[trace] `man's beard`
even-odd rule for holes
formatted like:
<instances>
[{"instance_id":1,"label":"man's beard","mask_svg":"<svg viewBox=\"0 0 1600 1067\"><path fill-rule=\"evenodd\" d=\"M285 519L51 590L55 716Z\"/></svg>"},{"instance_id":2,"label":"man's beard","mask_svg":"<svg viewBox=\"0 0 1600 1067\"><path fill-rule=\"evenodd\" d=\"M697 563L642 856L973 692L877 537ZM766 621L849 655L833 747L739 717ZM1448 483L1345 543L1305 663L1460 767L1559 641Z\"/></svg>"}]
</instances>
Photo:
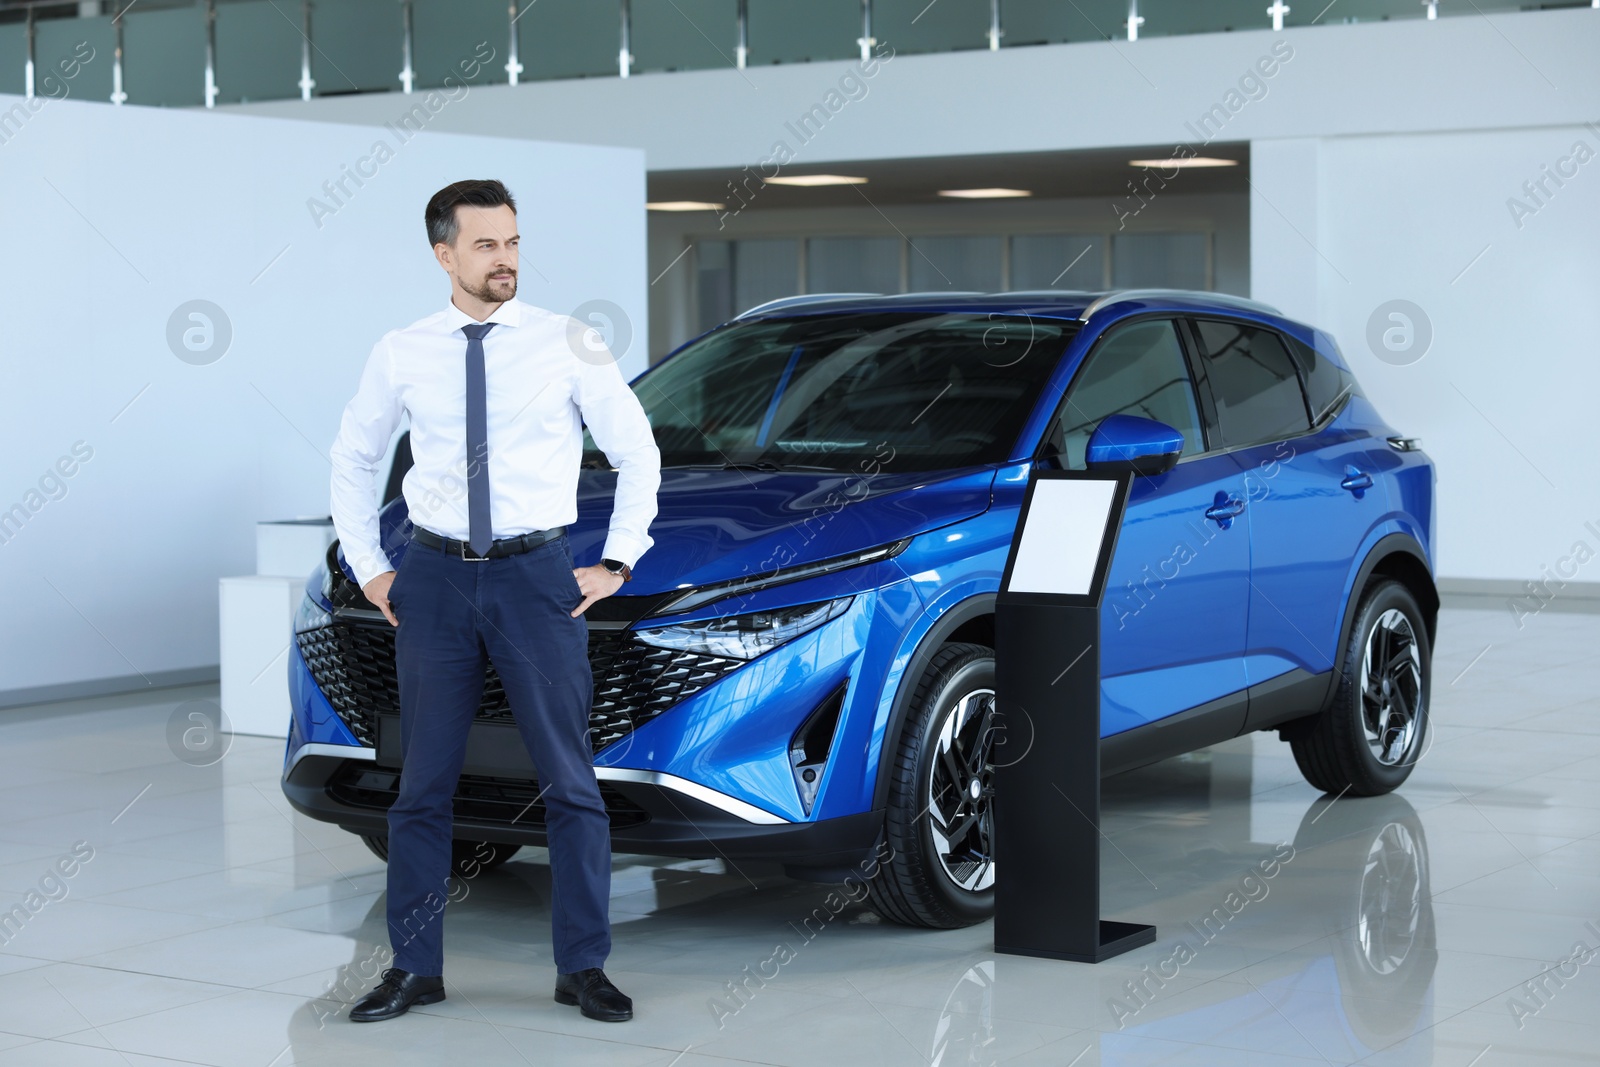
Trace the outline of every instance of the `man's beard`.
<instances>
[{"instance_id":1,"label":"man's beard","mask_svg":"<svg viewBox=\"0 0 1600 1067\"><path fill-rule=\"evenodd\" d=\"M487 275L480 285L474 285L463 279L460 283L463 290L470 295L487 303L503 302L515 296L517 284L517 273L512 271L508 282L495 282Z\"/></svg>"}]
</instances>

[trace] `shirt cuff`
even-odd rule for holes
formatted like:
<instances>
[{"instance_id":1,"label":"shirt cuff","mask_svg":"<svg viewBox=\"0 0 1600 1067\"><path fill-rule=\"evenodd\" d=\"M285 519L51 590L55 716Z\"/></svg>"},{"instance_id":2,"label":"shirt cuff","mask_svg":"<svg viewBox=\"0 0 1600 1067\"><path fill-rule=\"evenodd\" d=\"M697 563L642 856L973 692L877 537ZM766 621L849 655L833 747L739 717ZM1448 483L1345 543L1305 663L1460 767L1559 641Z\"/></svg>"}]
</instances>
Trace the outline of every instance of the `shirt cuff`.
<instances>
[{"instance_id":1,"label":"shirt cuff","mask_svg":"<svg viewBox=\"0 0 1600 1067\"><path fill-rule=\"evenodd\" d=\"M381 552L375 555L365 555L358 557L345 556L345 561L356 576L358 587L363 589L373 579L394 569L389 563L387 558Z\"/></svg>"},{"instance_id":2,"label":"shirt cuff","mask_svg":"<svg viewBox=\"0 0 1600 1067\"><path fill-rule=\"evenodd\" d=\"M627 565L631 569L635 568L639 559L654 541L642 544L636 537L612 530L608 535L601 558L617 560Z\"/></svg>"}]
</instances>

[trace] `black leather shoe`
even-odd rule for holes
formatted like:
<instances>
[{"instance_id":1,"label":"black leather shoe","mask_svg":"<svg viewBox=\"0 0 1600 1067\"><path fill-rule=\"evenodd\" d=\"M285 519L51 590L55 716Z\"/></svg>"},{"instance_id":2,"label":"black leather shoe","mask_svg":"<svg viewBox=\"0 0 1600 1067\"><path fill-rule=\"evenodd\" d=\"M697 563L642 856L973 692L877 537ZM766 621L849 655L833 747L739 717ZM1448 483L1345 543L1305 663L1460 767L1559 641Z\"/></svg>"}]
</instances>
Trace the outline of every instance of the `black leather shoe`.
<instances>
[{"instance_id":1,"label":"black leather shoe","mask_svg":"<svg viewBox=\"0 0 1600 1067\"><path fill-rule=\"evenodd\" d=\"M445 992L441 976L419 976L398 968L390 968L381 973L382 982L353 1006L348 1017L354 1022L366 1022L383 1020L403 1014L413 1005L426 1005L445 1000Z\"/></svg>"},{"instance_id":2,"label":"black leather shoe","mask_svg":"<svg viewBox=\"0 0 1600 1067\"><path fill-rule=\"evenodd\" d=\"M554 1000L562 1004L579 1006L583 1016L602 1021L617 1022L630 1020L633 1016L631 999L619 991L600 968L592 968L569 974L558 973Z\"/></svg>"}]
</instances>

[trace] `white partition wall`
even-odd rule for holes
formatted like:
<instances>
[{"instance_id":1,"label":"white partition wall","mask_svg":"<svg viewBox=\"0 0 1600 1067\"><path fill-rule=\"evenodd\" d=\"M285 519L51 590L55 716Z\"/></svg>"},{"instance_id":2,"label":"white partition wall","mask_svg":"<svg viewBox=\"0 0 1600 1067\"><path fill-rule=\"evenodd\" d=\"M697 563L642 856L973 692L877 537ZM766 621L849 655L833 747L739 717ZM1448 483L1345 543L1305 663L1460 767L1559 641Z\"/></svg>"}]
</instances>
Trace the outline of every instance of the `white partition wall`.
<instances>
[{"instance_id":1,"label":"white partition wall","mask_svg":"<svg viewBox=\"0 0 1600 1067\"><path fill-rule=\"evenodd\" d=\"M1251 294L1335 333L1370 398L1399 432L1418 437L1438 465L1439 571L1447 579L1497 580L1501 592L1514 593L1529 579L1568 598L1600 581L1600 486L1589 444L1600 380L1600 251L1600 127L1557 125L1534 129L1252 142Z\"/></svg>"},{"instance_id":2,"label":"white partition wall","mask_svg":"<svg viewBox=\"0 0 1600 1067\"><path fill-rule=\"evenodd\" d=\"M89 692L127 678L138 686L216 677L219 576L254 571L257 521L328 513L328 449L372 343L383 333L444 307L449 286L426 244L422 209L434 190L459 178L499 177L518 199L522 250L519 297L567 314L595 300L614 305L634 339L621 357L628 377L645 367L646 297L643 152L632 150L193 112L0 97L0 188L8 252L0 261L0 590L0 705Z\"/></svg>"}]
</instances>

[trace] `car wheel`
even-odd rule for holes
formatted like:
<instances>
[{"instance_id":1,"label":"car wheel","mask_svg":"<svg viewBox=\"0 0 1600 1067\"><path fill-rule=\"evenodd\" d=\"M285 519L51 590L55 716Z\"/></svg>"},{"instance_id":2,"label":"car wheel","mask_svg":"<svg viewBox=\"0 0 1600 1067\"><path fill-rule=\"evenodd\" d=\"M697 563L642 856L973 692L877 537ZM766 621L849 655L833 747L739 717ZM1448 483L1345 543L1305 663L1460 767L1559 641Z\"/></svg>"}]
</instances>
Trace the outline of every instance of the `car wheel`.
<instances>
[{"instance_id":1,"label":"car wheel","mask_svg":"<svg viewBox=\"0 0 1600 1067\"><path fill-rule=\"evenodd\" d=\"M1420 755L1428 725L1428 707L1431 673L1431 651L1423 615L1413 595L1397 581L1384 580L1369 588L1358 611L1345 653L1334 704L1301 736L1290 742L1299 769L1312 785L1328 793L1368 796L1388 793L1406 780Z\"/></svg>"},{"instance_id":2,"label":"car wheel","mask_svg":"<svg viewBox=\"0 0 1600 1067\"><path fill-rule=\"evenodd\" d=\"M993 650L977 644L951 643L942 647L919 679L908 718L893 751L886 823L887 841L892 851L869 886L871 906L884 918L906 925L940 928L966 927L992 917L994 873L992 823L995 666Z\"/></svg>"},{"instance_id":3,"label":"car wheel","mask_svg":"<svg viewBox=\"0 0 1600 1067\"><path fill-rule=\"evenodd\" d=\"M457 875L470 877L479 871L498 867L513 857L520 849L521 845L492 842L481 842L452 840L452 869ZM361 835L361 839L378 858L388 861L388 844L387 835Z\"/></svg>"}]
</instances>

